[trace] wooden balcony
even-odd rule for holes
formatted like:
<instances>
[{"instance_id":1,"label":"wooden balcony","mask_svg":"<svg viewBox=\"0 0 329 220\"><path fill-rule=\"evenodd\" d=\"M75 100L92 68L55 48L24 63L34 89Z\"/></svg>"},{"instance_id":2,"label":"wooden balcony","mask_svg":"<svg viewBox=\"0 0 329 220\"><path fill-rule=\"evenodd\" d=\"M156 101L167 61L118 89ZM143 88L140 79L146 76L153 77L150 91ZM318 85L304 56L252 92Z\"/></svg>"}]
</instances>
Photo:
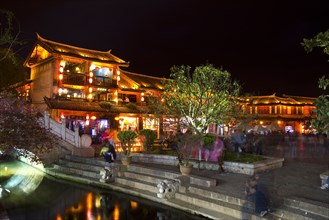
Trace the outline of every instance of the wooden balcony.
<instances>
[{"instance_id":1,"label":"wooden balcony","mask_svg":"<svg viewBox=\"0 0 329 220\"><path fill-rule=\"evenodd\" d=\"M78 85L84 86L87 85L96 86L94 87L116 88L117 86L117 80L114 80L107 77L95 76L91 79L93 79L91 84L89 81L89 79L90 77L84 74L72 73L64 73L62 82L63 84Z\"/></svg>"}]
</instances>

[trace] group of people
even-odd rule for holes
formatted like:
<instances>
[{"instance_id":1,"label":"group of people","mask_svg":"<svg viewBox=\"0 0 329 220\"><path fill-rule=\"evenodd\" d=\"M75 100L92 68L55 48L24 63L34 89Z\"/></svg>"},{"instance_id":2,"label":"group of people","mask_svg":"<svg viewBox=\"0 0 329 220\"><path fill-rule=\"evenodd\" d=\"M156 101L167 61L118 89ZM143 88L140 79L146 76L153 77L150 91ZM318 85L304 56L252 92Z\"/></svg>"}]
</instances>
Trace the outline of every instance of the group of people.
<instances>
[{"instance_id":1,"label":"group of people","mask_svg":"<svg viewBox=\"0 0 329 220\"><path fill-rule=\"evenodd\" d=\"M233 134L232 135L232 144L233 142L235 152L253 153L261 155L263 154L263 151L264 139L263 135L252 132L250 132L246 134L240 130L235 130Z\"/></svg>"}]
</instances>

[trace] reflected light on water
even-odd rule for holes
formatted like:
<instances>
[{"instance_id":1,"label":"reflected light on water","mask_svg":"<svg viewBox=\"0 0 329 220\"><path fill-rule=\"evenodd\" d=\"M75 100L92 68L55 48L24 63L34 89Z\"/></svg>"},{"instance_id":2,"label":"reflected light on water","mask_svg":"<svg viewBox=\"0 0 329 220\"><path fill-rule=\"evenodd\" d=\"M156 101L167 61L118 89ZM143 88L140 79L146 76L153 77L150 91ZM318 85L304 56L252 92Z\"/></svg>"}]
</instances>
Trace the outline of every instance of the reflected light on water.
<instances>
[{"instance_id":1,"label":"reflected light on water","mask_svg":"<svg viewBox=\"0 0 329 220\"><path fill-rule=\"evenodd\" d=\"M44 177L45 174L38 169L35 168L24 163L17 161L13 162L5 162L0 165L1 169L5 171L6 172L0 172L0 177L1 179L5 179L6 180L0 184L5 188L15 192L18 193L22 192L28 194L29 194L36 190L42 181Z\"/></svg>"},{"instance_id":2,"label":"reflected light on water","mask_svg":"<svg viewBox=\"0 0 329 220\"><path fill-rule=\"evenodd\" d=\"M113 218L115 220L119 220L120 218L120 212L119 207L116 203L114 207Z\"/></svg>"},{"instance_id":3,"label":"reflected light on water","mask_svg":"<svg viewBox=\"0 0 329 220\"><path fill-rule=\"evenodd\" d=\"M130 201L130 205L132 209L137 209L138 207L138 203L134 201Z\"/></svg>"}]
</instances>

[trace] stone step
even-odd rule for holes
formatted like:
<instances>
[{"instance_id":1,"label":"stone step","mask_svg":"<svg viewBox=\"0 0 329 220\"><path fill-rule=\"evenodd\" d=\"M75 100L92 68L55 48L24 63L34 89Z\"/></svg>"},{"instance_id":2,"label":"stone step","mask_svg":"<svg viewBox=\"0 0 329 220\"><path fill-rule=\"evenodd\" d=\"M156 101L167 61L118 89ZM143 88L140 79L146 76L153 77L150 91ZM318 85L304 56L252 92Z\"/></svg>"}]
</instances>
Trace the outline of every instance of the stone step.
<instances>
[{"instance_id":1,"label":"stone step","mask_svg":"<svg viewBox=\"0 0 329 220\"><path fill-rule=\"evenodd\" d=\"M231 204L221 201L216 201L213 199L209 199L203 196L198 195L191 193L181 193L177 192L174 198L168 199L166 203L177 204L175 205L184 203L184 207L189 207L193 206L194 208L191 210L195 210L197 215L201 213L204 215L214 219L217 219L215 216L221 216L223 217L218 219L239 219L242 214L240 206ZM152 195L157 198L158 189L156 184L133 178L130 178L126 176L124 177L115 177L115 183L123 186L128 188L131 190L141 191L139 190L147 191L154 194ZM252 216L252 211L248 208L248 214ZM137 174L131 173L133 177Z\"/></svg>"},{"instance_id":2,"label":"stone step","mask_svg":"<svg viewBox=\"0 0 329 220\"><path fill-rule=\"evenodd\" d=\"M87 164L101 166L107 166L109 163L105 161L104 160L104 159L100 157L101 158L87 158L79 157L71 155L64 155L66 156L62 159L68 160L73 162L77 162ZM118 162L119 164L119 161Z\"/></svg>"},{"instance_id":3,"label":"stone step","mask_svg":"<svg viewBox=\"0 0 329 220\"><path fill-rule=\"evenodd\" d=\"M227 195L217 192L215 192L207 190L207 188L203 188L192 186L190 186L188 191L196 195L212 199L218 201L226 202L232 204L239 206L243 206L247 207L251 209L254 209L254 203L251 202L246 200L243 198L239 198Z\"/></svg>"},{"instance_id":4,"label":"stone step","mask_svg":"<svg viewBox=\"0 0 329 220\"><path fill-rule=\"evenodd\" d=\"M144 174L137 173L129 171L124 172L124 174L125 178L130 178L130 179L143 181L148 183L156 185L165 179L160 177L154 176L152 176Z\"/></svg>"},{"instance_id":5,"label":"stone step","mask_svg":"<svg viewBox=\"0 0 329 220\"><path fill-rule=\"evenodd\" d=\"M241 206L234 204L229 203L222 201L217 200L198 195L190 192L186 192L188 193L176 193L175 198L177 199L196 206L202 208L210 210L216 212L222 213L229 216L234 218L241 219L242 216L248 216L247 220L248 219L256 219L257 216L253 214L253 210L248 207Z\"/></svg>"},{"instance_id":6,"label":"stone step","mask_svg":"<svg viewBox=\"0 0 329 220\"><path fill-rule=\"evenodd\" d=\"M281 207L269 213L269 216L273 217L271 218L286 220L326 220L329 219L312 213L306 212L297 208L293 208L285 206L281 206Z\"/></svg>"},{"instance_id":7,"label":"stone step","mask_svg":"<svg viewBox=\"0 0 329 220\"><path fill-rule=\"evenodd\" d=\"M156 193L158 192L158 188L157 188L156 184L152 184L144 181L139 180L126 177L116 177L115 179L115 183L116 183L127 186L128 187L132 190L141 190L148 191L155 194L154 195L156 198Z\"/></svg>"},{"instance_id":8,"label":"stone step","mask_svg":"<svg viewBox=\"0 0 329 220\"><path fill-rule=\"evenodd\" d=\"M304 213L308 213L308 215L312 214L322 217L326 219L329 219L329 206L328 204L324 204L320 202L316 202L316 204L315 205L313 200L312 203L308 202L308 200L304 198L299 198L295 197L293 198L285 198L284 201L284 205L291 208L298 209L304 212Z\"/></svg>"},{"instance_id":9,"label":"stone step","mask_svg":"<svg viewBox=\"0 0 329 220\"><path fill-rule=\"evenodd\" d=\"M95 164L88 163L84 163L80 161L73 161L65 159L59 159L57 163L53 163L55 164L68 167L68 168L72 168L85 170L88 171L95 172L99 173L101 169L105 168L103 167L108 167L114 170L119 170L121 166L121 164L115 163L93 163Z\"/></svg>"},{"instance_id":10,"label":"stone step","mask_svg":"<svg viewBox=\"0 0 329 220\"><path fill-rule=\"evenodd\" d=\"M96 179L100 179L101 178L100 171L98 172L94 171L84 170L80 168L69 167L64 165L65 166L58 164L54 164L54 169L58 170L56 171L58 172L62 172L66 174L70 173L73 174L83 177L88 178Z\"/></svg>"},{"instance_id":11,"label":"stone step","mask_svg":"<svg viewBox=\"0 0 329 220\"><path fill-rule=\"evenodd\" d=\"M161 170L149 168L141 165L132 164L127 167L127 170L132 172L144 174L148 174L148 175L160 177L166 179L176 179L182 176L180 172L171 171L165 170ZM216 186L216 179L214 179L203 177L191 175L189 176L190 182L190 184L198 185L200 186L207 187L211 187Z\"/></svg>"}]
</instances>

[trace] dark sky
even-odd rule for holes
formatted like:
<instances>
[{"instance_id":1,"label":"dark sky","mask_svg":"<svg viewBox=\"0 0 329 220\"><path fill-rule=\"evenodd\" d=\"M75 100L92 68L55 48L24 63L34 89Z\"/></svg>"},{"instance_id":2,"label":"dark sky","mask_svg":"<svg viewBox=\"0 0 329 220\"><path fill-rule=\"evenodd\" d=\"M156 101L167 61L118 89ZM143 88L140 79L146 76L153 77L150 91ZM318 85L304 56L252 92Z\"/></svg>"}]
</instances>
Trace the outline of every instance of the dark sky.
<instances>
[{"instance_id":1,"label":"dark sky","mask_svg":"<svg viewBox=\"0 0 329 220\"><path fill-rule=\"evenodd\" d=\"M88 0L31 0L27 1L9 0L1 3L1 8L11 10L20 22L22 31L21 38L29 42L22 55L26 56L36 40L36 32L47 39L63 43L86 48L105 51L111 49L113 54L130 63L129 71L168 78L172 65L188 65L193 67L208 63L229 71L234 79L239 81L243 88L243 92L251 93L257 95L283 94L305 96L318 96L325 91L318 89L318 79L323 75L329 74L328 58L319 48L311 53L306 53L301 45L303 38L313 38L317 33L326 31L329 27L329 0L268 0L264 1L228 0Z\"/></svg>"}]
</instances>

